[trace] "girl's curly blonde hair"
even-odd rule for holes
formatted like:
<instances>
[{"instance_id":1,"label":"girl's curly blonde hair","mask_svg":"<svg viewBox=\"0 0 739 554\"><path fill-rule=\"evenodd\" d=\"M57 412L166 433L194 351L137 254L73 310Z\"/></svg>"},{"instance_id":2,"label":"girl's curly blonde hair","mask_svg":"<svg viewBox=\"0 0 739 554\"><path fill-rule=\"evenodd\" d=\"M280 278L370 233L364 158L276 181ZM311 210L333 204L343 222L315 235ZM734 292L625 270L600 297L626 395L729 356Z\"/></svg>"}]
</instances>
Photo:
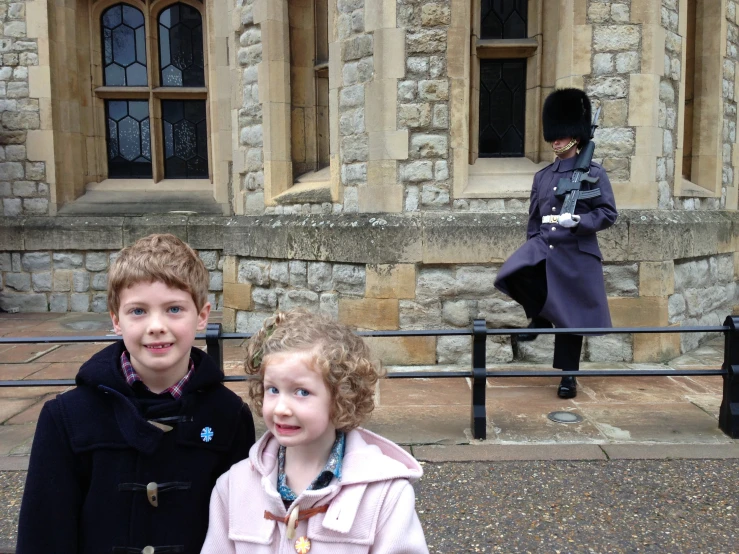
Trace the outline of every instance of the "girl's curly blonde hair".
<instances>
[{"instance_id":1,"label":"girl's curly blonde hair","mask_svg":"<svg viewBox=\"0 0 739 554\"><path fill-rule=\"evenodd\" d=\"M313 368L321 373L332 397L331 421L337 430L348 431L357 427L367 418L374 408L374 387L380 375L379 366L370 359L370 350L362 338L354 334L350 328L333 320L322 314L313 314L301 308L291 311L279 312L265 320L263 326L249 341L246 348L245 372L258 378L249 382L249 394L254 410L262 417L264 369L270 355L286 352L310 352L313 356Z\"/></svg>"}]
</instances>

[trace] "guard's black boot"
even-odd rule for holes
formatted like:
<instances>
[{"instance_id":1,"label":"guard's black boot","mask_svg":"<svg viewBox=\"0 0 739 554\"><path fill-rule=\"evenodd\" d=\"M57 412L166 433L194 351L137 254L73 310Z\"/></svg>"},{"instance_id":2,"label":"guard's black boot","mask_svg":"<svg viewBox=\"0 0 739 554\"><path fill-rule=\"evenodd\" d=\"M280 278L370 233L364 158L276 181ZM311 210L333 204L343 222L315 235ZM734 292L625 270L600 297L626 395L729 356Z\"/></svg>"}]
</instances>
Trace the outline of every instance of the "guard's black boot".
<instances>
[{"instance_id":1,"label":"guard's black boot","mask_svg":"<svg viewBox=\"0 0 739 554\"><path fill-rule=\"evenodd\" d=\"M560 398L567 399L576 397L577 393L577 382L575 377L571 376L562 377L560 384L558 388L558 395Z\"/></svg>"},{"instance_id":2,"label":"guard's black boot","mask_svg":"<svg viewBox=\"0 0 739 554\"><path fill-rule=\"evenodd\" d=\"M527 328L552 328L552 323L546 319L538 316L532 319ZM527 333L523 334L516 335L518 342L526 342L535 340L538 336L538 334L532 333Z\"/></svg>"}]
</instances>

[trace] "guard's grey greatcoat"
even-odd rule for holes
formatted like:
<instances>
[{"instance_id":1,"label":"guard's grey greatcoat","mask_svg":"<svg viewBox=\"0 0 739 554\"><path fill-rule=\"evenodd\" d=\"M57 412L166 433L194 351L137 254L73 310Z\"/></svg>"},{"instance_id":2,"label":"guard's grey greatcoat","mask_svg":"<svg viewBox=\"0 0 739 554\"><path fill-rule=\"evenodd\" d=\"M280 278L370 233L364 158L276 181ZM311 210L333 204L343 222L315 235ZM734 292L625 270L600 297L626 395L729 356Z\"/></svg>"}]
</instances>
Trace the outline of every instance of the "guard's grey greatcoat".
<instances>
[{"instance_id":1,"label":"guard's grey greatcoat","mask_svg":"<svg viewBox=\"0 0 739 554\"><path fill-rule=\"evenodd\" d=\"M531 195L526 243L514 253L501 268L495 283L496 288L509 295L506 279L516 279L516 272L522 268L546 261L546 272L548 296L540 315L550 321L557 327L611 327L602 269L602 257L595 233L613 225L617 217L614 195L606 171L598 163L592 163L589 174L600 179L596 185L582 183L582 190L598 187L602 193L598 197L578 201L574 212L581 217L579 225L568 230L555 223L542 224L543 216L559 215L563 199L555 196L555 190L560 178L571 178L577 156L564 160L559 159L535 175Z\"/></svg>"}]
</instances>

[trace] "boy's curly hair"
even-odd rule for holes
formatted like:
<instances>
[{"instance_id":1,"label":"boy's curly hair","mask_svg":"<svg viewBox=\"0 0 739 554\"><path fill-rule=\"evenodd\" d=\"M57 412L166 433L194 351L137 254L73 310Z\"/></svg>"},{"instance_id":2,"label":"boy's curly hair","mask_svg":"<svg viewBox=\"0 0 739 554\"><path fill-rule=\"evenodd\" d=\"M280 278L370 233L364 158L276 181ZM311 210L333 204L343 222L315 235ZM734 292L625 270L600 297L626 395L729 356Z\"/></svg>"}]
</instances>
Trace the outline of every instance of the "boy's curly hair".
<instances>
[{"instance_id":1,"label":"boy's curly hair","mask_svg":"<svg viewBox=\"0 0 739 554\"><path fill-rule=\"evenodd\" d=\"M284 352L307 352L313 354L313 368L321 373L332 397L331 421L337 430L348 431L357 427L367 418L374 408L374 387L380 375L379 366L370 359L370 350L362 338L354 334L350 328L322 314L315 314L302 309L279 312L265 320L263 326L249 341L246 348L245 372L258 378L250 381L249 394L254 409L258 415L262 416L264 389L263 383L265 363L271 355Z\"/></svg>"},{"instance_id":2,"label":"boy's curly hair","mask_svg":"<svg viewBox=\"0 0 739 554\"><path fill-rule=\"evenodd\" d=\"M206 304L209 284L209 274L203 262L192 248L173 234L152 234L138 240L132 245L122 249L109 270L107 297L108 309L117 315L120 305L120 294L124 289L142 282L161 282L170 287L189 292L198 311Z\"/></svg>"}]
</instances>

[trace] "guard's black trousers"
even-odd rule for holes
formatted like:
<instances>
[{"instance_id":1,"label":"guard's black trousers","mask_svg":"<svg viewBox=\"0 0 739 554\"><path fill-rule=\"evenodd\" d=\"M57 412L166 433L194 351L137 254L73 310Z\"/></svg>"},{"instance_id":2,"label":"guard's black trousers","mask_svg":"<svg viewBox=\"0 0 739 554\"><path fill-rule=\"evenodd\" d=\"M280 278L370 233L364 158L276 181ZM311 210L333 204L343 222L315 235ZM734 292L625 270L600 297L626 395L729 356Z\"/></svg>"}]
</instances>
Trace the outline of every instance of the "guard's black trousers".
<instances>
[{"instance_id":1,"label":"guard's black trousers","mask_svg":"<svg viewBox=\"0 0 739 554\"><path fill-rule=\"evenodd\" d=\"M535 266L524 267L505 281L511 297L522 305L528 317L532 319L533 327L540 328L551 327L551 322L539 316L547 299L546 262L542 261ZM553 368L574 371L579 370L579 366L583 337L578 335L572 335L556 334L554 342L554 349Z\"/></svg>"}]
</instances>

